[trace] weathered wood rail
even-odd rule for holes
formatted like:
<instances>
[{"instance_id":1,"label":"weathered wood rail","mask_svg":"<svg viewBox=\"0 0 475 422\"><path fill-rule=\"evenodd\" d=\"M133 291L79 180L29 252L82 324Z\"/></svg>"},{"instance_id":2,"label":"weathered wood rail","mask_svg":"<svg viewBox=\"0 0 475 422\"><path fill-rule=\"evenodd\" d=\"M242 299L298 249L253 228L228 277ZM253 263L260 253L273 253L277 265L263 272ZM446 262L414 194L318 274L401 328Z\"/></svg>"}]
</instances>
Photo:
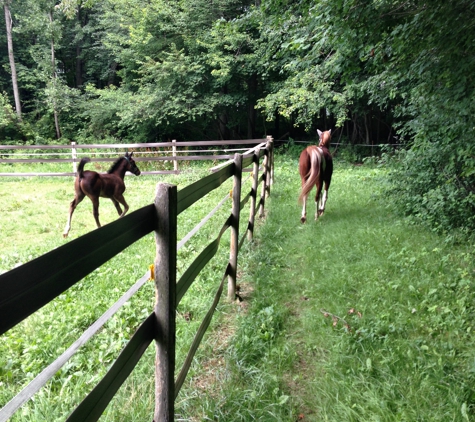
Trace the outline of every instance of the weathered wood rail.
<instances>
[{"instance_id":1,"label":"weathered wood rail","mask_svg":"<svg viewBox=\"0 0 475 422\"><path fill-rule=\"evenodd\" d=\"M116 160L118 154L122 154L125 149L129 152L134 151L134 161L156 162L173 161L173 170L163 170L143 171L142 174L176 174L180 172L178 162L183 161L228 160L233 158L235 151L246 151L245 146L259 144L263 139L250 139L246 140L236 140L190 141L177 141L154 143L117 144L80 144L72 143L68 145L0 145L0 164L66 163L72 163L72 172L53 173L39 172L29 172L25 173L13 172L0 172L0 176L75 176L77 165L83 155L91 156L91 161L104 162L111 162ZM27 156L32 158L18 158L19 155ZM113 150L113 153L106 153L105 150ZM52 158L50 157L65 156L65 158ZM215 146L219 149L209 149ZM112 157L105 156L113 154Z\"/></svg>"},{"instance_id":2,"label":"weathered wood rail","mask_svg":"<svg viewBox=\"0 0 475 422\"><path fill-rule=\"evenodd\" d=\"M253 236L256 215L263 216L266 197L273 182L273 141L269 137L266 142L243 154L236 154L233 160L223 165L213 173L178 191L176 186L158 183L154 203L100 228L0 276L0 336L45 305L117 254L149 233L155 232L156 244L156 258L153 270L157 297L155 309L139 327L105 376L70 415L67 422L98 420L121 385L128 377L149 345L154 341L156 346L155 379L155 403L154 422L174 421L174 402L185 379L195 353L208 327L228 278L228 298L233 300L235 296L238 253L246 237L250 240ZM174 379L175 363L175 325L176 307L199 273L217 252L221 238L229 227L231 231L230 257L217 290L214 301L196 334L188 354L176 380ZM232 211L216 238L197 257L177 281L177 216L210 192L233 177ZM116 309L111 308L69 349L0 410L0 422L6 421L54 375L80 345L99 329ZM243 169L249 166L253 168L251 189L243 195L241 191ZM239 238L241 211L250 200L250 212L246 232ZM132 287L126 295L112 307L117 308L148 279L148 273ZM258 195L259 184L262 191Z\"/></svg>"}]
</instances>

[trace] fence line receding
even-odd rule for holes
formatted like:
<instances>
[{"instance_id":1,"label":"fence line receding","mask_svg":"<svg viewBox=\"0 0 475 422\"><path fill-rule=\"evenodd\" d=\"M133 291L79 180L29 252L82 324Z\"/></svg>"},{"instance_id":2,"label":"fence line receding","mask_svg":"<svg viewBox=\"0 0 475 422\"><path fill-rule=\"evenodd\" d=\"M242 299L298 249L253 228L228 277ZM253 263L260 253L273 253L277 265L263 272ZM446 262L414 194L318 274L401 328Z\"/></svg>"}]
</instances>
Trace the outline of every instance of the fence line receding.
<instances>
[{"instance_id":1,"label":"fence line receding","mask_svg":"<svg viewBox=\"0 0 475 422\"><path fill-rule=\"evenodd\" d=\"M123 250L151 232L156 234L156 259L152 268L66 351L0 410L0 422L5 422L45 384L66 362L150 276L155 280L157 302L155 308L139 327L104 377L67 418L68 422L97 421L117 391L130 374L150 344L155 341L156 352L155 375L155 401L154 422L174 421L174 402L186 377L196 351L209 325L224 288L224 282L228 279L228 298L232 300L235 296L239 251L245 239L252 240L257 216L264 216L265 201L273 182L273 139L268 137L266 141L242 154L235 154L233 159L215 169L213 173L178 191L175 185L158 183L154 203L132 212L124 217L93 231L0 276L0 336L49 302ZM199 328L183 364L175 380L175 327L176 307L200 272L217 252L222 236L231 228L231 243L229 261L223 271L213 302ZM233 176L232 210L216 237L195 259L177 280L177 250L197 232L204 223L226 202L226 198L186 236L183 242L177 242L177 216L210 192L220 186ZM250 210L246 228L240 239L239 229L242 211L249 201ZM252 166L251 187L247 189L242 179L243 169Z\"/></svg>"},{"instance_id":2,"label":"fence line receding","mask_svg":"<svg viewBox=\"0 0 475 422\"><path fill-rule=\"evenodd\" d=\"M78 144L74 143L62 145L0 145L0 164L20 164L51 163L55 164L70 163L72 172L0 172L0 176L8 177L63 176L75 176L79 160L87 155L92 161L101 162L114 162L123 151L134 152L135 161L146 162L173 162L173 170L159 170L143 171L142 174L176 174L180 173L179 162L185 161L228 160L234 158L234 153L246 151L249 146L261 143L263 139L249 139L251 140L203 141L178 141L152 143L116 144ZM222 147L212 149L212 147Z\"/></svg>"}]
</instances>

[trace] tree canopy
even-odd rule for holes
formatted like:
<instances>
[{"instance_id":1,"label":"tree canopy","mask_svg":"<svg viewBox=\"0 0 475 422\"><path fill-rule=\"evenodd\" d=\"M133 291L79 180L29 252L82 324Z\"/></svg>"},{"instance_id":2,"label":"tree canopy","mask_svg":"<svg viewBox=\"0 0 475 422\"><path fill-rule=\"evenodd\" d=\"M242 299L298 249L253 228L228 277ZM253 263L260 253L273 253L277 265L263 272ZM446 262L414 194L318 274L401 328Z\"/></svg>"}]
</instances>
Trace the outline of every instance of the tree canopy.
<instances>
[{"instance_id":1,"label":"tree canopy","mask_svg":"<svg viewBox=\"0 0 475 422\"><path fill-rule=\"evenodd\" d=\"M360 0L177 0L2 0L11 17L12 50L8 43L8 13L0 17L5 30L0 35L3 62L0 68L0 137L5 141L45 143L56 138L86 142L102 140L145 142L170 139L239 139L265 136L315 137L315 129L337 128L334 136L347 145L401 144L405 147L398 157L392 192L404 212L417 215L442 230L475 228L475 200L474 81L475 5L472 1ZM16 113L10 52L14 56L22 117Z\"/></svg>"}]
</instances>

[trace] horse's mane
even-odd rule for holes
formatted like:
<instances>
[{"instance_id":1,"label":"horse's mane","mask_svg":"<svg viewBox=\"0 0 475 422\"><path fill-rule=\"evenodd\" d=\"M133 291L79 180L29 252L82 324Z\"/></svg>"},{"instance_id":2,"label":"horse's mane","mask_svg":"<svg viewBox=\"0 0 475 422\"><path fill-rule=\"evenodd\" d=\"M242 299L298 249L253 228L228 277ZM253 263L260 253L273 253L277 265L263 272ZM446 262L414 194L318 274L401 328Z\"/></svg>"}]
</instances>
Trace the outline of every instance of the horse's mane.
<instances>
[{"instance_id":1,"label":"horse's mane","mask_svg":"<svg viewBox=\"0 0 475 422\"><path fill-rule=\"evenodd\" d=\"M115 161L107 172L109 174L110 174L117 170L117 169L122 162L124 159L125 161L125 157L122 156Z\"/></svg>"}]
</instances>

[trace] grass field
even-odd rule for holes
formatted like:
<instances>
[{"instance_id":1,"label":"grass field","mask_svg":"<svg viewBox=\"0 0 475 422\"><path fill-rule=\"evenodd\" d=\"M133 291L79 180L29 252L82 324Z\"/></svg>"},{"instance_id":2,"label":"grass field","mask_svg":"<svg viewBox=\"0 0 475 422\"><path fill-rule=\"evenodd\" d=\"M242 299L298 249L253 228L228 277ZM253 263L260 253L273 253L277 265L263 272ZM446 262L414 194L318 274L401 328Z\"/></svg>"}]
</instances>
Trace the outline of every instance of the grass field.
<instances>
[{"instance_id":1,"label":"grass field","mask_svg":"<svg viewBox=\"0 0 475 422\"><path fill-rule=\"evenodd\" d=\"M267 219L259 224L254 244L246 244L239 260L242 303L228 304L223 300L176 403L177 421L474 421L475 350L472 332L475 326L474 280L475 276L473 245L454 244L409 222L395 212L388 198L380 196L387 170L373 166L353 166L337 162L325 216L301 226L298 199L299 182L296 157L276 155L276 181L268 205ZM147 236L0 339L0 406L7 401L64 349L142 274L154 258L153 236ZM61 236L72 195L72 180L52 179L1 179L0 184L0 223L3 235L1 271L7 270L66 242ZM19 413L15 421L62 421L105 372L127 340L153 305L153 287L149 284L44 388ZM149 348L142 362L100 419L104 421L150 421L153 409L153 347ZM181 361L221 276L228 253L226 241L219 255L208 267L179 308L177 362ZM152 202L156 178L132 178L127 179L126 199L133 210ZM180 239L225 195L227 187L205 199L205 206L185 212L179 221ZM210 240L221 221L213 223L179 254L179 271ZM95 228L88 200L77 208L70 235L72 239ZM104 200L101 204L101 219L105 223L116 218L112 204ZM182 187L204 172L169 179ZM308 206L308 216L314 215L313 203Z\"/></svg>"},{"instance_id":2,"label":"grass field","mask_svg":"<svg viewBox=\"0 0 475 422\"><path fill-rule=\"evenodd\" d=\"M3 336L0 342L0 406L4 405L25 385L75 341L83 331L115 302L135 281L144 275L155 258L155 238L151 233L92 273L79 283ZM0 225L3 243L0 255L0 271L7 271L95 229L91 202L86 198L76 209L69 238L63 240L62 233L67 217L69 203L73 197L73 178L52 177L48 178L5 178L0 181ZM149 282L107 324L101 332L88 342L81 350L12 420L50 421L63 420L105 373L142 320L152 311L155 299L153 283ZM209 264L178 308L178 337L177 364L181 364L202 318L209 307L225 268L229 255L229 239L224 239L217 255ZM103 420L147 420L153 411L154 365L154 348L150 347L141 365L115 399L120 405L112 405ZM179 189L208 174L206 169L197 168L178 176L153 176L127 177L125 197L132 211L153 202L157 182L164 181L177 184ZM213 240L229 214L231 205L231 200L178 252L178 271L179 275L201 250L203 246ZM187 234L230 190L231 180L179 216L178 240ZM116 219L117 215L111 201L102 199L100 203L101 222L105 224Z\"/></svg>"}]
</instances>

